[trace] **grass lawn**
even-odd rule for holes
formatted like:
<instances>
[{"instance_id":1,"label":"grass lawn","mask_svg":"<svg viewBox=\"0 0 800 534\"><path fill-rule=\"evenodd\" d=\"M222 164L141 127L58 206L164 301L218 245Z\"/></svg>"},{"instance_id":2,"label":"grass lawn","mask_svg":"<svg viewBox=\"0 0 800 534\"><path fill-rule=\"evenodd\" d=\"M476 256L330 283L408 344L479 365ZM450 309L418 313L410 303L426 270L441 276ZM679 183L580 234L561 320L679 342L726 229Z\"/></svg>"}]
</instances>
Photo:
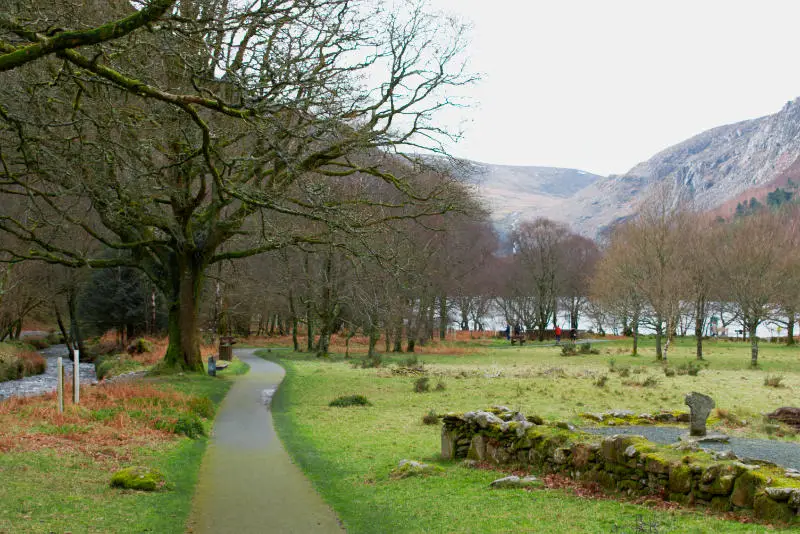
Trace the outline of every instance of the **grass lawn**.
<instances>
[{"instance_id":1,"label":"grass lawn","mask_svg":"<svg viewBox=\"0 0 800 534\"><path fill-rule=\"evenodd\" d=\"M200 375L170 375L128 383L82 388L81 406L67 404L64 414L56 414L54 395L23 399L13 399L0 404L0 533L88 532L93 533L183 533L189 512L200 463L208 440L200 435L193 439L183 434L193 434L191 423L197 422L206 434L212 423L214 410L233 383L227 377L246 372L246 364L236 361L217 378ZM116 469L132 465L159 469L166 476L167 488L151 493L113 489L108 484Z\"/></svg>"},{"instance_id":2,"label":"grass lawn","mask_svg":"<svg viewBox=\"0 0 800 534\"><path fill-rule=\"evenodd\" d=\"M410 355L386 361L380 369L360 369L338 356L323 361L302 353L263 353L263 357L278 357L289 373L273 404L275 423L287 448L340 516L349 532L614 532L636 532L638 520L658 523L658 532L762 532L772 527L743 523L701 511L669 510L667 505L643 506L617 499L579 497L580 488L535 490L488 490L488 483L502 475L492 471L471 469L439 460L441 425L423 425L421 417L429 412L466 411L501 404L552 420L564 420L586 425L579 413L621 409L638 411L685 410L683 395L692 390L710 394L727 417L714 417L712 427L732 434L763 437L776 431L759 415L783 405L800 405L800 350L764 344L761 352L762 370L749 370L749 344L723 342L708 343L705 354L711 366L697 375L666 376L660 364L655 363L653 342L644 340L640 357L629 356L630 342L616 341L595 345L600 355L561 357L558 347L505 347L492 343L477 349L471 347L462 354L428 354L419 356L430 378L431 392L414 393L414 377L392 374L393 366ZM421 478L391 479L389 472L403 458L437 463L445 468L443 475ZM670 348L670 367L678 368L694 358L692 340L680 340ZM363 394L374 404L370 407L333 408L327 404L337 396ZM783 387L766 387L763 378L781 374ZM795 433L780 428L781 439L799 441ZM598 376L608 376L605 387L595 386ZM642 386L648 376L658 380L656 385ZM433 391L440 380L446 388L442 391Z\"/></svg>"}]
</instances>

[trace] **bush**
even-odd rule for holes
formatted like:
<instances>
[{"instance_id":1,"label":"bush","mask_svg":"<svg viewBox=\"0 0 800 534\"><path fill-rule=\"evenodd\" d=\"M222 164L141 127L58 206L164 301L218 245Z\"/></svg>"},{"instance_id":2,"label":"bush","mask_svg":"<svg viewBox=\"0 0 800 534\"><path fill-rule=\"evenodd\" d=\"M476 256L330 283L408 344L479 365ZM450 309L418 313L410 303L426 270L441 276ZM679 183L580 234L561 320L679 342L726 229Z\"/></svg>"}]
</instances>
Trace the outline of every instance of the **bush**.
<instances>
[{"instance_id":1,"label":"bush","mask_svg":"<svg viewBox=\"0 0 800 534\"><path fill-rule=\"evenodd\" d=\"M154 427L157 429L195 439L206 434L205 428L201 419L196 414L182 414L175 418L160 418L155 420Z\"/></svg>"},{"instance_id":2,"label":"bush","mask_svg":"<svg viewBox=\"0 0 800 534\"><path fill-rule=\"evenodd\" d=\"M415 354L403 361L402 366L407 367L415 367L417 366L419 362L417 357L416 354Z\"/></svg>"},{"instance_id":3,"label":"bush","mask_svg":"<svg viewBox=\"0 0 800 534\"><path fill-rule=\"evenodd\" d=\"M434 410L430 410L427 414L423 416L422 420L423 424L428 425L435 425L439 423L439 418Z\"/></svg>"},{"instance_id":4,"label":"bush","mask_svg":"<svg viewBox=\"0 0 800 534\"><path fill-rule=\"evenodd\" d=\"M676 370L679 375L684 375L697 376L703 368L700 364L697 364L691 361L683 364Z\"/></svg>"},{"instance_id":5,"label":"bush","mask_svg":"<svg viewBox=\"0 0 800 534\"><path fill-rule=\"evenodd\" d=\"M593 381L593 385L601 388L605 387L609 379L607 375L602 375Z\"/></svg>"},{"instance_id":6,"label":"bush","mask_svg":"<svg viewBox=\"0 0 800 534\"><path fill-rule=\"evenodd\" d=\"M676 375L676 371L673 369L665 366L664 368L664 372L665 376L669 377L673 377Z\"/></svg>"},{"instance_id":7,"label":"bush","mask_svg":"<svg viewBox=\"0 0 800 534\"><path fill-rule=\"evenodd\" d=\"M764 386L778 388L783 387L782 381L784 377L779 375L769 375L764 378Z\"/></svg>"},{"instance_id":8,"label":"bush","mask_svg":"<svg viewBox=\"0 0 800 534\"><path fill-rule=\"evenodd\" d=\"M366 397L362 395L351 395L347 396L341 396L335 399L329 403L329 406L334 407L366 406L371 406L372 404L368 401Z\"/></svg>"},{"instance_id":9,"label":"bush","mask_svg":"<svg viewBox=\"0 0 800 534\"><path fill-rule=\"evenodd\" d=\"M189 403L190 410L196 415L208 419L213 418L215 411L215 406L209 397L193 397Z\"/></svg>"},{"instance_id":10,"label":"bush","mask_svg":"<svg viewBox=\"0 0 800 534\"><path fill-rule=\"evenodd\" d=\"M418 393L426 392L430 391L429 377L423 376L414 381L414 391Z\"/></svg>"},{"instance_id":11,"label":"bush","mask_svg":"<svg viewBox=\"0 0 800 534\"><path fill-rule=\"evenodd\" d=\"M15 380L29 376L43 373L46 368L46 360L39 353L30 351L20 351L16 349L11 349L7 351L0 352L0 381Z\"/></svg>"},{"instance_id":12,"label":"bush","mask_svg":"<svg viewBox=\"0 0 800 534\"><path fill-rule=\"evenodd\" d=\"M588 343L584 343L580 344L580 348L579 350L580 354L586 355L591 354L599 354L600 352L598 349L592 348L591 344L587 342Z\"/></svg>"},{"instance_id":13,"label":"bush","mask_svg":"<svg viewBox=\"0 0 800 534\"><path fill-rule=\"evenodd\" d=\"M383 362L382 357L378 354L374 354L376 355L366 357L362 359L354 361L354 367L369 368L380 368Z\"/></svg>"},{"instance_id":14,"label":"bush","mask_svg":"<svg viewBox=\"0 0 800 534\"><path fill-rule=\"evenodd\" d=\"M435 390L436 391L442 391L446 390L446 384L441 380L439 380L436 385Z\"/></svg>"},{"instance_id":15,"label":"bush","mask_svg":"<svg viewBox=\"0 0 800 534\"><path fill-rule=\"evenodd\" d=\"M30 337L23 340L37 350L47 349L50 345L47 339L38 337Z\"/></svg>"},{"instance_id":16,"label":"bush","mask_svg":"<svg viewBox=\"0 0 800 534\"><path fill-rule=\"evenodd\" d=\"M631 372L630 367L622 367L617 370L619 374L619 376L625 378L630 376Z\"/></svg>"},{"instance_id":17,"label":"bush","mask_svg":"<svg viewBox=\"0 0 800 534\"><path fill-rule=\"evenodd\" d=\"M642 387L655 387L659 385L659 379L654 376L649 376L641 383Z\"/></svg>"},{"instance_id":18,"label":"bush","mask_svg":"<svg viewBox=\"0 0 800 534\"><path fill-rule=\"evenodd\" d=\"M578 354L576 344L571 341L567 341L561 345L561 356L572 356Z\"/></svg>"}]
</instances>

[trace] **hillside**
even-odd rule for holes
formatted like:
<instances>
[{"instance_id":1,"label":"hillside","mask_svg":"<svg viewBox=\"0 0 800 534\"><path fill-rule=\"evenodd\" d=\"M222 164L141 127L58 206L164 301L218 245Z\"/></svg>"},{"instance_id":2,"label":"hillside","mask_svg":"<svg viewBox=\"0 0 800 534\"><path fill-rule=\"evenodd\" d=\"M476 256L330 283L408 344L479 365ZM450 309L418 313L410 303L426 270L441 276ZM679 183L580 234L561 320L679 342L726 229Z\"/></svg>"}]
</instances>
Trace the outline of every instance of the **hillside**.
<instances>
[{"instance_id":1,"label":"hillside","mask_svg":"<svg viewBox=\"0 0 800 534\"><path fill-rule=\"evenodd\" d=\"M673 203L687 202L703 210L729 215L738 203L753 196L762 200L775 187L785 185L788 180L800 181L800 98L786 104L778 113L711 129L666 149L622 175L600 176L579 170L544 167L519 167L460 161L457 172L477 185L501 228L511 226L517 221L542 216L569 223L576 230L591 237L602 234L617 222L629 217L655 184L669 183L673 190Z\"/></svg>"},{"instance_id":2,"label":"hillside","mask_svg":"<svg viewBox=\"0 0 800 534\"><path fill-rule=\"evenodd\" d=\"M569 202L563 205L563 217L572 221L581 232L591 235L600 233L615 222L632 214L651 186L664 182L673 186L673 203L688 202L703 210L729 212L728 206L751 196L762 197L775 186L785 184L789 178L797 178L800 153L800 99L788 103L776 114L711 129L660 152L648 160L635 166L626 175L603 178L577 192Z\"/></svg>"}]
</instances>

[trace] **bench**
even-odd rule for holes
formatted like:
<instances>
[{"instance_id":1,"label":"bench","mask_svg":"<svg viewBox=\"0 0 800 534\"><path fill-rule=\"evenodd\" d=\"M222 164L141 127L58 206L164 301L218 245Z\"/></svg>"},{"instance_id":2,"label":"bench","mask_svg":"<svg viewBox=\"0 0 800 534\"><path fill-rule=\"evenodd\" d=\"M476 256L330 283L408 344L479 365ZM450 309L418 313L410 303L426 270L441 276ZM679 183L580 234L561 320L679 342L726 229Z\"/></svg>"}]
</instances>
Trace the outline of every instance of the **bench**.
<instances>
[{"instance_id":1,"label":"bench","mask_svg":"<svg viewBox=\"0 0 800 534\"><path fill-rule=\"evenodd\" d=\"M510 338L511 344L514 345L518 341L520 345L524 345L524 344L526 340L526 335L524 334L520 334L518 335L512 335Z\"/></svg>"}]
</instances>

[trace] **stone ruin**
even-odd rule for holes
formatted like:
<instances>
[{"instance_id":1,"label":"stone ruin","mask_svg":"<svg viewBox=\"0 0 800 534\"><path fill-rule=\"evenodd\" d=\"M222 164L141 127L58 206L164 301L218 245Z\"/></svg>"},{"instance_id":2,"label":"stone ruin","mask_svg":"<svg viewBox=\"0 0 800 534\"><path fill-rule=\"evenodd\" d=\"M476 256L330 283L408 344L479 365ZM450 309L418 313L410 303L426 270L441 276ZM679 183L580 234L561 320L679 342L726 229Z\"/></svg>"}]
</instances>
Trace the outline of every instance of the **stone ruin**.
<instances>
[{"instance_id":1,"label":"stone ruin","mask_svg":"<svg viewBox=\"0 0 800 534\"><path fill-rule=\"evenodd\" d=\"M496 406L487 410L462 413L449 413L444 416L441 438L441 454L446 459L466 458L498 465L532 466L542 473L559 473L577 480L598 483L605 488L639 496L651 494L663 496L682 505L708 507L718 511L753 509L755 517L763 520L793 522L800 511L800 473L765 462L741 462L732 454L722 455L701 451L687 451L653 443L640 436L617 435L606 438L578 431L566 423L546 423L539 417L525 415L502 406Z\"/></svg>"}]
</instances>

